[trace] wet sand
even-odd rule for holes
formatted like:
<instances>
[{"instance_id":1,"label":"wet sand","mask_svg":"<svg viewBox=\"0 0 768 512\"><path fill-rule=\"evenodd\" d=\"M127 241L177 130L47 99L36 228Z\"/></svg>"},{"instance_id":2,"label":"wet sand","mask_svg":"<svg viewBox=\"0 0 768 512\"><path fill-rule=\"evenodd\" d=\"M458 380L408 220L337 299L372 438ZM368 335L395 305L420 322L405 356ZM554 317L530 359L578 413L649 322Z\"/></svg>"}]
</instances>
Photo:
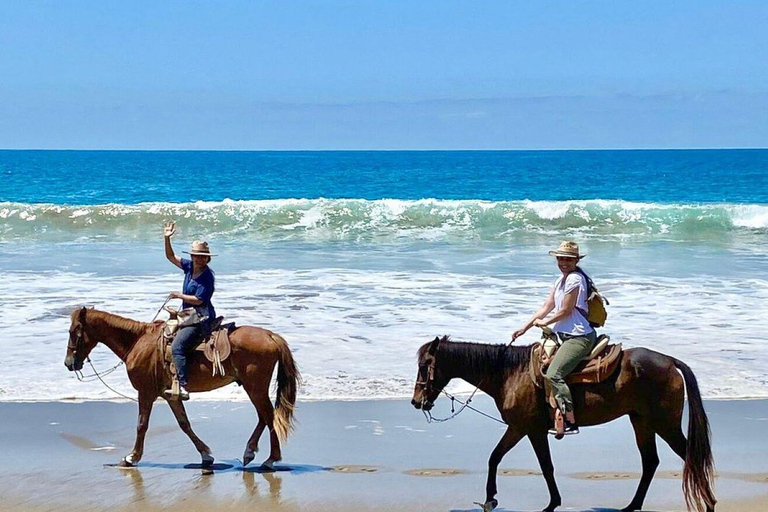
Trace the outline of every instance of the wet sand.
<instances>
[{"instance_id":1,"label":"wet sand","mask_svg":"<svg viewBox=\"0 0 768 512\"><path fill-rule=\"evenodd\" d=\"M256 461L244 469L239 460L255 423L255 410L246 402L205 402L194 398L187 406L192 424L199 436L210 445L217 459L212 474L203 474L197 452L177 426L166 404L158 402L153 413L142 462L133 470L113 467L133 446L137 413L136 404L100 402L82 403L0 403L0 510L12 512L77 511L207 511L212 510L293 511L480 511L474 501L483 501L487 459L505 427L469 410L447 423L429 425L407 400L298 403L298 428L283 449L284 460L271 472L257 466L268 454L268 437L262 437ZM560 510L610 512L625 506L634 493L640 473L640 461L629 421L625 418L605 426L585 428L580 435L550 442L563 504ZM717 474L716 489L720 511L758 512L768 510L768 441L764 435L768 420L768 401L708 401L705 405L711 421ZM500 510L513 511L541 510L549 496L532 450L525 439L504 458L498 475ZM646 510L665 512L686 510L680 484L681 461L659 439L660 468L648 494ZM486 412L495 413L494 406L482 396L473 402ZM447 402L438 400L435 415L447 414Z\"/></svg>"}]
</instances>

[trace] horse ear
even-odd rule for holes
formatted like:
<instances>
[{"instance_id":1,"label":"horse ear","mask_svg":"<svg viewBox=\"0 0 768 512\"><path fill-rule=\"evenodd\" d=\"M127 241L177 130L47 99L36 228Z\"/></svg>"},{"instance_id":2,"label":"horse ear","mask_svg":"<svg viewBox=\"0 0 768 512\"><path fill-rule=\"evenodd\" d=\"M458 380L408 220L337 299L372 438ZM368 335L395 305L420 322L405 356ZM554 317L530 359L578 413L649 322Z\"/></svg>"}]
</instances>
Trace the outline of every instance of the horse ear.
<instances>
[{"instance_id":1,"label":"horse ear","mask_svg":"<svg viewBox=\"0 0 768 512\"><path fill-rule=\"evenodd\" d=\"M441 339L440 338L436 336L435 338L430 344L428 351L429 354L434 354L437 350L441 341Z\"/></svg>"},{"instance_id":2,"label":"horse ear","mask_svg":"<svg viewBox=\"0 0 768 512\"><path fill-rule=\"evenodd\" d=\"M79 319L81 323L85 322L85 320L87 309L84 305L80 310L79 315Z\"/></svg>"}]
</instances>

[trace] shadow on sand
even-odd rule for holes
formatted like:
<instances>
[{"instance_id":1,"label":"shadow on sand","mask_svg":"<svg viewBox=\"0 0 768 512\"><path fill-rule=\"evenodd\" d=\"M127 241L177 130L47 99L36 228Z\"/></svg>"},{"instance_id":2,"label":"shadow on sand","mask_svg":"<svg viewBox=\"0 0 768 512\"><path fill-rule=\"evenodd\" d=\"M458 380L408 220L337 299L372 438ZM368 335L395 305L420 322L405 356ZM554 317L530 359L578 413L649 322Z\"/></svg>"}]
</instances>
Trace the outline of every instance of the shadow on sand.
<instances>
[{"instance_id":1,"label":"shadow on sand","mask_svg":"<svg viewBox=\"0 0 768 512\"><path fill-rule=\"evenodd\" d=\"M105 464L104 467L115 468L127 470L138 469L198 470L205 470L213 472L233 472L256 473L260 474L265 473L288 472L298 474L326 471L330 471L333 469L327 467L315 465L297 464L285 465L277 464L272 467L255 465L253 466L243 467L239 460L228 460L221 462L217 462L211 465L204 465L200 463L163 463L141 462L132 467L123 467L118 464Z\"/></svg>"},{"instance_id":2,"label":"shadow on sand","mask_svg":"<svg viewBox=\"0 0 768 512\"><path fill-rule=\"evenodd\" d=\"M596 507L586 509L581 509L577 510L573 509L572 512L620 512L620 509L610 508ZM451 509L450 512L483 512L482 508L476 507L478 508L464 509ZM499 507L495 509L494 508L494 512L527 512L522 510L507 509L503 507ZM646 511L649 512L654 512L652 511Z\"/></svg>"}]
</instances>

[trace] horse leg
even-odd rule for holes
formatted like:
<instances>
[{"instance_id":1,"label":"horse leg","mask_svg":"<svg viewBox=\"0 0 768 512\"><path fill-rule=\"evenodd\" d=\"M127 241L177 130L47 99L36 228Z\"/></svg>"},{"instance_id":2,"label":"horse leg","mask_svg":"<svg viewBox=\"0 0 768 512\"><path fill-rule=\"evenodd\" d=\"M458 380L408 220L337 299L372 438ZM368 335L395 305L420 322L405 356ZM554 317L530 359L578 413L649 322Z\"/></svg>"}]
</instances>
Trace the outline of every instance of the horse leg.
<instances>
[{"instance_id":1,"label":"horse leg","mask_svg":"<svg viewBox=\"0 0 768 512\"><path fill-rule=\"evenodd\" d=\"M683 461L685 464L687 452L687 443L686 438L678 424L664 428L658 428L658 434ZM714 512L714 507L710 506L705 503L706 508L706 512Z\"/></svg>"},{"instance_id":2,"label":"horse leg","mask_svg":"<svg viewBox=\"0 0 768 512\"><path fill-rule=\"evenodd\" d=\"M197 436L192 429L189 421L182 401L178 400L167 400L168 403L181 429L191 440L200 454L202 459L202 464L204 467L212 465L214 461L210 448L202 441Z\"/></svg>"},{"instance_id":3,"label":"horse leg","mask_svg":"<svg viewBox=\"0 0 768 512\"><path fill-rule=\"evenodd\" d=\"M659 464L659 459L656 444L656 434L646 420L636 415L631 415L630 419L635 432L636 442L641 455L642 467L642 475L636 492L632 500L628 506L622 509L622 512L633 512L642 509L643 503L656 470Z\"/></svg>"},{"instance_id":4,"label":"horse leg","mask_svg":"<svg viewBox=\"0 0 768 512\"><path fill-rule=\"evenodd\" d=\"M515 446L522 436L514 427L510 425L492 452L488 464L489 466L486 489L486 500L484 505L482 505L484 512L489 512L498 506L498 502L495 498L497 491L496 479L498 466L503 458L509 450Z\"/></svg>"},{"instance_id":5,"label":"horse leg","mask_svg":"<svg viewBox=\"0 0 768 512\"><path fill-rule=\"evenodd\" d=\"M258 382L254 385L244 386L249 397L256 408L259 417L259 421L249 441L244 455L244 459L249 457L249 451L255 449L259 439L265 427L269 429L270 443L270 456L261 464L271 468L275 462L282 460L280 443L276 432L273 425L274 419L274 408L269 398L268 391L269 382L262 385ZM250 460L254 460L253 451L250 455Z\"/></svg>"},{"instance_id":6,"label":"horse leg","mask_svg":"<svg viewBox=\"0 0 768 512\"><path fill-rule=\"evenodd\" d=\"M554 475L554 467L552 461L546 430L541 431L528 436L535 453L547 485L550 497L550 502L542 512L553 512L562 502L556 483Z\"/></svg>"},{"instance_id":7,"label":"horse leg","mask_svg":"<svg viewBox=\"0 0 768 512\"><path fill-rule=\"evenodd\" d=\"M246 466L254 460L256 451L258 453L258 442L267 423L262 419L259 413L259 420L247 444L243 457L243 466ZM258 415L258 408L257 413Z\"/></svg>"},{"instance_id":8,"label":"horse leg","mask_svg":"<svg viewBox=\"0 0 768 512\"><path fill-rule=\"evenodd\" d=\"M125 467L131 467L138 463L142 457L145 437L148 428L150 416L154 402L155 397L149 397L145 395L139 395L139 413L137 427L137 434L133 450L126 456L122 460L119 465Z\"/></svg>"}]
</instances>

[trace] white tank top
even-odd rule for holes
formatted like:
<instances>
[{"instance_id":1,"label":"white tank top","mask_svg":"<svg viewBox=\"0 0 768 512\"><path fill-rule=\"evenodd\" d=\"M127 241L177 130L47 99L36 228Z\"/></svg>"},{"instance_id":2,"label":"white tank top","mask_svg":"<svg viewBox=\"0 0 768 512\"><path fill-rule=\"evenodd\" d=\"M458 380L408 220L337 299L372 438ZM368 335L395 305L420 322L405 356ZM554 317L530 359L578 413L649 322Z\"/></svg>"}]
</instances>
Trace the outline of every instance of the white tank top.
<instances>
[{"instance_id":1,"label":"white tank top","mask_svg":"<svg viewBox=\"0 0 768 512\"><path fill-rule=\"evenodd\" d=\"M588 311L587 296L587 281L581 273L575 271L568 274L563 285L563 275L556 280L554 291L555 311L559 311L562 307L564 296L578 287L579 290L575 306L570 315L555 323L553 329L555 332L572 335L584 335L594 331L585 317L579 310L586 312Z\"/></svg>"}]
</instances>

